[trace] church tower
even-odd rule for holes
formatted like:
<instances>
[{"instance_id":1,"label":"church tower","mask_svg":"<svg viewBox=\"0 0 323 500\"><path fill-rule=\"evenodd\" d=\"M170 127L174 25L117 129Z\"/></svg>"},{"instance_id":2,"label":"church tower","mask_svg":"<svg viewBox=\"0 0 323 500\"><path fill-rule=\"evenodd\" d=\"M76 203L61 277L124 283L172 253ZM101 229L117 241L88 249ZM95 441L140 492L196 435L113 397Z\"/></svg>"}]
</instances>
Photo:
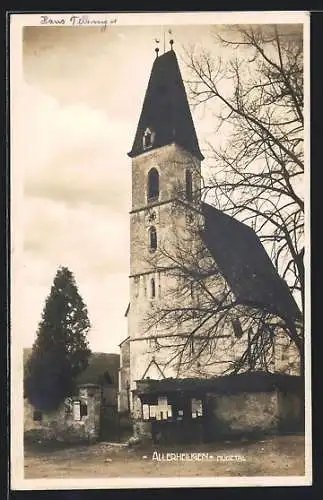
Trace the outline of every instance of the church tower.
<instances>
[{"instance_id":1,"label":"church tower","mask_svg":"<svg viewBox=\"0 0 323 500\"><path fill-rule=\"evenodd\" d=\"M130 214L130 270L129 281L130 301L126 311L128 323L128 337L120 344L121 354L119 377L118 412L130 412L135 436L151 435L158 420L183 422L183 431L193 432L192 422L209 414L212 421L213 396L209 394L210 384L214 384L214 393L218 390L215 382L245 354L249 372L263 370L262 358L255 364L252 358L254 344L251 337L261 331L265 336L266 332L261 323L243 329L239 318L243 316L241 308L234 317L229 315L221 328L218 322L215 348L210 341L204 323L197 315L204 298L193 288L187 287L187 273L178 274L179 264L171 256L192 254L202 264L208 298L225 300L229 292L239 304L245 304L248 318L248 304L259 304L272 311L274 316L298 318L298 309L286 285L278 274L254 231L247 226L201 200L201 153L176 55L171 46L171 51L155 57L132 147L128 154L132 161L132 202ZM265 364L265 371L295 370L298 362L287 338L281 342L277 333ZM181 315L166 321L158 320L165 303ZM178 347L178 342L184 342L187 357L183 364L182 349L179 361L172 364L174 348ZM214 318L214 304L211 300L210 312L205 319ZM207 338L207 348L202 354L198 347ZM282 365L283 357L292 361L287 367ZM183 321L182 311L188 312ZM244 390L249 391L248 382ZM193 387L200 389L194 392Z\"/></svg>"},{"instance_id":2,"label":"church tower","mask_svg":"<svg viewBox=\"0 0 323 500\"><path fill-rule=\"evenodd\" d=\"M153 352L152 345L160 336L177 334L177 327L172 331L164 329L162 325L151 325L147 318L152 318L154 309L163 298L171 293L172 281L167 270L167 258L162 256L179 237L184 235L189 221L199 203L201 179L201 163L203 156L200 149L175 51L171 50L156 58L153 64L135 136L131 150L128 154L132 160L132 203L130 215L130 303L127 310L128 328L128 338L121 348L121 353L128 351L130 380L124 381L123 386L127 383L129 394L135 390L136 381L145 378L157 379L176 375L170 371L165 374L159 360L163 353L157 354ZM123 400L131 404L124 394ZM126 389L120 387L120 394ZM124 368L127 361L123 361Z\"/></svg>"}]
</instances>

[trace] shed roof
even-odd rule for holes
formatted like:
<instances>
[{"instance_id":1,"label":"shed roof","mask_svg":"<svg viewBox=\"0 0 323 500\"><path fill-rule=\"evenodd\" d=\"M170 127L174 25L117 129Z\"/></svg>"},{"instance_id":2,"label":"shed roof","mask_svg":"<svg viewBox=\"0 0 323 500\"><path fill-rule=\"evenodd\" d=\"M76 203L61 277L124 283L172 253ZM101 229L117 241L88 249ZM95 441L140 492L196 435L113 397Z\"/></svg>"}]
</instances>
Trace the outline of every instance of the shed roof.
<instances>
[{"instance_id":1,"label":"shed roof","mask_svg":"<svg viewBox=\"0 0 323 500\"><path fill-rule=\"evenodd\" d=\"M275 373L257 372L245 372L247 373L227 375L219 377L203 378L166 378L158 380L147 379L136 381L137 386L136 393L140 396L149 395L166 395L169 393L185 392L194 394L210 392L226 393L257 392L266 392L278 389L285 391L298 391L301 387L301 377Z\"/></svg>"}]
</instances>

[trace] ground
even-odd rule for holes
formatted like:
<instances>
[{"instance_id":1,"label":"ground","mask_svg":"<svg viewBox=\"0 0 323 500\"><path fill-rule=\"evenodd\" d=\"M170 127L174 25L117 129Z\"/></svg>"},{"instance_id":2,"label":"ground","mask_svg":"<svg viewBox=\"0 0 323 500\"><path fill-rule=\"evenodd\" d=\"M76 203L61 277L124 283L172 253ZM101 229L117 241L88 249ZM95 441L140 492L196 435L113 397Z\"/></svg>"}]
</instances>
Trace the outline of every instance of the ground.
<instances>
[{"instance_id":1,"label":"ground","mask_svg":"<svg viewBox=\"0 0 323 500\"><path fill-rule=\"evenodd\" d=\"M304 436L300 435L268 437L257 441L243 440L232 442L206 444L187 447L162 448L154 445L143 447L134 446L130 448L125 445L102 442L91 445L55 448L42 445L25 445L25 478L60 478L64 479L71 478L138 477L216 476L281 476L304 475ZM181 461L178 457L177 453L200 453L204 455L186 455Z\"/></svg>"}]
</instances>

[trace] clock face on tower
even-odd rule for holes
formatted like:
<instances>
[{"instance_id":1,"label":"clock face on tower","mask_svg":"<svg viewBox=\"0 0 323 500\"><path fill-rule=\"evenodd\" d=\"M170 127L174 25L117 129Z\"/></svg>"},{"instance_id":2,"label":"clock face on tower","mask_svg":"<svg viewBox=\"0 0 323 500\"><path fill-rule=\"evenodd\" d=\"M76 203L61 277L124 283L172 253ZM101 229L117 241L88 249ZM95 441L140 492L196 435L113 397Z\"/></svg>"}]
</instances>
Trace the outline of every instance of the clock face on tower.
<instances>
[{"instance_id":1,"label":"clock face on tower","mask_svg":"<svg viewBox=\"0 0 323 500\"><path fill-rule=\"evenodd\" d=\"M150 208L146 210L145 215L145 220L146 226L148 226L156 224L159 222L159 214L158 207L153 207L155 208Z\"/></svg>"}]
</instances>

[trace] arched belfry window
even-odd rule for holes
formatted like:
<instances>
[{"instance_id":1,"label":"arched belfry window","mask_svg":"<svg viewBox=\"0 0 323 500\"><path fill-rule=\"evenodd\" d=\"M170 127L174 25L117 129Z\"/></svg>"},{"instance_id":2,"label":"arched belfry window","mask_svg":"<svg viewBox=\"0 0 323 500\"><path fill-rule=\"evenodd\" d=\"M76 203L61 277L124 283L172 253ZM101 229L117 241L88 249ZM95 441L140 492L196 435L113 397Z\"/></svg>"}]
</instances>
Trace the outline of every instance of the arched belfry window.
<instances>
[{"instance_id":1,"label":"arched belfry window","mask_svg":"<svg viewBox=\"0 0 323 500\"><path fill-rule=\"evenodd\" d=\"M157 248L157 234L156 229L153 225L149 230L149 247L151 251L155 251Z\"/></svg>"},{"instance_id":2,"label":"arched belfry window","mask_svg":"<svg viewBox=\"0 0 323 500\"><path fill-rule=\"evenodd\" d=\"M150 201L157 200L159 196L159 175L158 171L154 168L153 168L149 171L148 176L148 197L147 195L148 201Z\"/></svg>"},{"instance_id":3,"label":"arched belfry window","mask_svg":"<svg viewBox=\"0 0 323 500\"><path fill-rule=\"evenodd\" d=\"M151 298L155 298L156 294L156 291L155 280L153 277L151 280Z\"/></svg>"},{"instance_id":4,"label":"arched belfry window","mask_svg":"<svg viewBox=\"0 0 323 500\"><path fill-rule=\"evenodd\" d=\"M193 199L193 195L192 178L192 174L190 170L186 170L186 176L185 180L186 184L186 197L188 201L192 201Z\"/></svg>"}]
</instances>

